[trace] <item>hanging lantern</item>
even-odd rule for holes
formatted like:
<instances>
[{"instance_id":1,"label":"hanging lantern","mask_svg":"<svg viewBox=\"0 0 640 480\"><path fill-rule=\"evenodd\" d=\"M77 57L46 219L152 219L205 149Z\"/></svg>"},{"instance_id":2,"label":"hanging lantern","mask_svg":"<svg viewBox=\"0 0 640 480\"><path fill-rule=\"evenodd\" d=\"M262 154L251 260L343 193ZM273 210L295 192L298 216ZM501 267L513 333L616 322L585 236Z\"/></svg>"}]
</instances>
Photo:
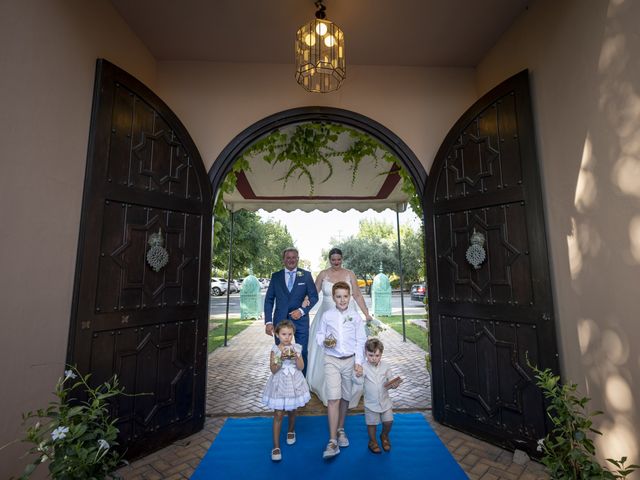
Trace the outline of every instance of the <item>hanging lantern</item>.
<instances>
[{"instance_id":1,"label":"hanging lantern","mask_svg":"<svg viewBox=\"0 0 640 480\"><path fill-rule=\"evenodd\" d=\"M344 44L344 35L341 29L330 21L326 20L325 7L322 2L324 0L319 0L314 3L318 9L315 15L316 19L304 25L297 31L295 51L296 61L296 80L302 87L311 92L324 93L337 90L346 77L346 66Z\"/></svg>"}]
</instances>

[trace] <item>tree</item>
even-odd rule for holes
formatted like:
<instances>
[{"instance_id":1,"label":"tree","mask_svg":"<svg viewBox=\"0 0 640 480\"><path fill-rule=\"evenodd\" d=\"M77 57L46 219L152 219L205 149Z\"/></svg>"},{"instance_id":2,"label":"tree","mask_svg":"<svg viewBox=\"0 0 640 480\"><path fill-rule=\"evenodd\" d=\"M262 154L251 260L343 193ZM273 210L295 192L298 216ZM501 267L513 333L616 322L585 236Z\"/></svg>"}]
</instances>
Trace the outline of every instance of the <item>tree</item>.
<instances>
[{"instance_id":1,"label":"tree","mask_svg":"<svg viewBox=\"0 0 640 480\"><path fill-rule=\"evenodd\" d=\"M425 277L425 271L424 240L423 231L419 229L415 230L409 226L404 225L400 227L401 239L401 247L403 272L406 283L423 281Z\"/></svg>"},{"instance_id":2,"label":"tree","mask_svg":"<svg viewBox=\"0 0 640 480\"><path fill-rule=\"evenodd\" d=\"M285 225L272 220L262 221L256 213L242 210L234 213L233 252L233 277L240 277L245 276L251 267L257 276L263 277L280 268L282 250L293 244L293 240ZM220 215L214 219L215 223L214 245L212 249L212 267L223 272L227 272L231 221L231 215Z\"/></svg>"},{"instance_id":3,"label":"tree","mask_svg":"<svg viewBox=\"0 0 640 480\"><path fill-rule=\"evenodd\" d=\"M423 233L421 229L415 230L407 225L400 226L400 235L402 259L403 275L406 283L417 281L421 281L424 277L424 260ZM369 239L383 243L391 250L393 258L392 266L384 273L393 273L399 276L400 272L398 261L397 236L396 228L391 224L383 221L373 220L361 220L357 237L361 239Z\"/></svg>"},{"instance_id":4,"label":"tree","mask_svg":"<svg viewBox=\"0 0 640 480\"><path fill-rule=\"evenodd\" d=\"M393 225L384 221L363 219L359 223L359 231L357 235L360 238L368 238L389 241L395 241L396 237L396 230Z\"/></svg>"},{"instance_id":5,"label":"tree","mask_svg":"<svg viewBox=\"0 0 640 480\"><path fill-rule=\"evenodd\" d=\"M379 272L381 264L383 273L399 275L400 271L398 262L397 239L396 229L390 223L374 220L361 220L358 234L341 241L332 239L332 243L343 251L344 266L354 271L357 276L365 280L370 280ZM424 280L424 261L423 234L421 230L416 230L406 225L400 228L403 273L406 285L411 282ZM324 257L328 252L323 252Z\"/></svg>"},{"instance_id":6,"label":"tree","mask_svg":"<svg viewBox=\"0 0 640 480\"><path fill-rule=\"evenodd\" d=\"M295 246L292 238L286 226L278 221L272 220L267 220L260 223L261 235L261 241L258 246L259 252L254 258L253 268L256 275L260 277L268 277L274 272L282 268L282 253L285 248Z\"/></svg>"},{"instance_id":7,"label":"tree","mask_svg":"<svg viewBox=\"0 0 640 480\"><path fill-rule=\"evenodd\" d=\"M341 249L343 253L344 266L352 270L356 276L366 281L370 281L380 270L380 266L386 272L392 271L395 261L393 254L387 243L378 241L370 238L358 238L358 236L353 236L336 244L337 248Z\"/></svg>"},{"instance_id":8,"label":"tree","mask_svg":"<svg viewBox=\"0 0 640 480\"><path fill-rule=\"evenodd\" d=\"M237 276L245 267L257 254L256 246L260 239L259 225L260 221L259 217L254 212L241 211L233 213L233 238L233 275ZM231 214L214 218L214 244L212 248L212 267L221 271L226 272L228 268L228 261L231 224Z\"/></svg>"}]
</instances>

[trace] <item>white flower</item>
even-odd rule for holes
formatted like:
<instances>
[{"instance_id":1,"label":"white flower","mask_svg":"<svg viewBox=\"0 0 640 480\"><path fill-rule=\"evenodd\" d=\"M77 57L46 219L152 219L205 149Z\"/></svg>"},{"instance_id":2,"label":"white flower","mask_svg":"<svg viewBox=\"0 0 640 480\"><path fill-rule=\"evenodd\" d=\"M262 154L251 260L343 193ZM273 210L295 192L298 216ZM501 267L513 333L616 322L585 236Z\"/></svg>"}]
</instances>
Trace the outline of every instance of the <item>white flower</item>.
<instances>
[{"instance_id":1,"label":"white flower","mask_svg":"<svg viewBox=\"0 0 640 480\"><path fill-rule=\"evenodd\" d=\"M109 443L104 439L99 439L98 442L99 450L102 449L109 449L110 447Z\"/></svg>"},{"instance_id":2,"label":"white flower","mask_svg":"<svg viewBox=\"0 0 640 480\"><path fill-rule=\"evenodd\" d=\"M296 275L298 276L296 277L301 277L305 274L301 271L297 271Z\"/></svg>"},{"instance_id":3,"label":"white flower","mask_svg":"<svg viewBox=\"0 0 640 480\"><path fill-rule=\"evenodd\" d=\"M77 378L77 375L70 369L66 370L65 371L65 379L63 380L66 380L70 378L73 379Z\"/></svg>"},{"instance_id":4,"label":"white flower","mask_svg":"<svg viewBox=\"0 0 640 480\"><path fill-rule=\"evenodd\" d=\"M69 427L60 426L58 427L52 431L51 435L53 440L64 439L69 431Z\"/></svg>"},{"instance_id":5,"label":"white flower","mask_svg":"<svg viewBox=\"0 0 640 480\"><path fill-rule=\"evenodd\" d=\"M542 452L543 450L544 442L544 438L542 438L537 441L537 446L536 450L539 452Z\"/></svg>"}]
</instances>

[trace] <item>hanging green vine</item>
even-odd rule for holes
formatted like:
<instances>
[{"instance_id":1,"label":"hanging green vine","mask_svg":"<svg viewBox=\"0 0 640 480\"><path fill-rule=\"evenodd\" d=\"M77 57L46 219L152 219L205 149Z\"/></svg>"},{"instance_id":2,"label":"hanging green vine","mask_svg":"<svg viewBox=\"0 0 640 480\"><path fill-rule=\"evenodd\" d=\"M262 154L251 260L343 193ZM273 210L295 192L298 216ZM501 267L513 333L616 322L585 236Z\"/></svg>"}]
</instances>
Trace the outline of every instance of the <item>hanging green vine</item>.
<instances>
[{"instance_id":1,"label":"hanging green vine","mask_svg":"<svg viewBox=\"0 0 640 480\"><path fill-rule=\"evenodd\" d=\"M280 179L285 187L291 178L306 178L309 183L310 191L309 195L313 196L316 184L310 169L313 165L325 165L329 172L319 183L325 183L333 174L332 158L340 157L352 172L352 186L355 182L361 161L366 157L372 158L377 166L380 160L393 164L399 163L396 157L383 145L367 134L339 124L324 122L310 122L296 125L292 132L283 132L277 129L254 143L239 156L223 183L220 194L231 193L236 186L236 172L241 170L250 171L249 158L262 155L263 160L272 165L283 163L287 165L287 171ZM409 197L409 203L416 214L421 215L420 205L411 176L401 167L399 173L402 180L402 189ZM337 148L336 143L342 134L348 134L352 141L346 150ZM225 215L226 211L222 201L217 201L215 211L215 215Z\"/></svg>"}]
</instances>

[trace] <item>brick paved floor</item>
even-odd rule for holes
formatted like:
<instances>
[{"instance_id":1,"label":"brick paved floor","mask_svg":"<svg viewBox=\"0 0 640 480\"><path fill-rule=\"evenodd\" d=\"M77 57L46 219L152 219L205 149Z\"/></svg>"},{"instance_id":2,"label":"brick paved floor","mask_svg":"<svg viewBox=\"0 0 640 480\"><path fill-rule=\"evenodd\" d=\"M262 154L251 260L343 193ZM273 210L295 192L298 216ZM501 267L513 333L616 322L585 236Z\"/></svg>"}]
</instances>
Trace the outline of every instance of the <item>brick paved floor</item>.
<instances>
[{"instance_id":1,"label":"brick paved floor","mask_svg":"<svg viewBox=\"0 0 640 480\"><path fill-rule=\"evenodd\" d=\"M273 339L264 333L264 323L256 321L240 334L229 341L227 347L219 348L210 355L209 362L207 393L207 415L240 416L259 413L270 413L269 409L261 404L261 394L270 373L268 366L270 349ZM416 410L429 408L431 403L430 392L430 378L425 366L425 352L411 342L402 343L402 337L393 330L389 329L382 332L380 337L385 346L384 358L392 365L395 373L405 379L401 387L391 392L395 410ZM324 408L314 395L314 400L308 406L301 410L300 414L324 414ZM357 410L362 411L362 403Z\"/></svg>"},{"instance_id":2,"label":"brick paved floor","mask_svg":"<svg viewBox=\"0 0 640 480\"><path fill-rule=\"evenodd\" d=\"M228 346L219 348L209 356L209 362L206 409L208 418L202 431L137 461L118 472L127 480L156 479L188 479L222 427L227 417L269 415L270 411L260 404L262 390L269 374L268 363L268 354L272 339L264 334L264 324L260 321L256 321L229 342ZM395 411L421 411L432 425L437 434L471 479L488 480L531 480L548 478L540 464L531 461L522 466L512 462L512 453L436 423L432 419L430 411L430 379L425 367L425 352L411 342L402 342L402 336L390 329L379 335L385 345L384 357L393 365L394 369L404 380L400 388L392 392ZM314 395L311 402L300 411L300 415L326 415L326 409ZM363 411L361 403L355 412Z\"/></svg>"}]
</instances>

